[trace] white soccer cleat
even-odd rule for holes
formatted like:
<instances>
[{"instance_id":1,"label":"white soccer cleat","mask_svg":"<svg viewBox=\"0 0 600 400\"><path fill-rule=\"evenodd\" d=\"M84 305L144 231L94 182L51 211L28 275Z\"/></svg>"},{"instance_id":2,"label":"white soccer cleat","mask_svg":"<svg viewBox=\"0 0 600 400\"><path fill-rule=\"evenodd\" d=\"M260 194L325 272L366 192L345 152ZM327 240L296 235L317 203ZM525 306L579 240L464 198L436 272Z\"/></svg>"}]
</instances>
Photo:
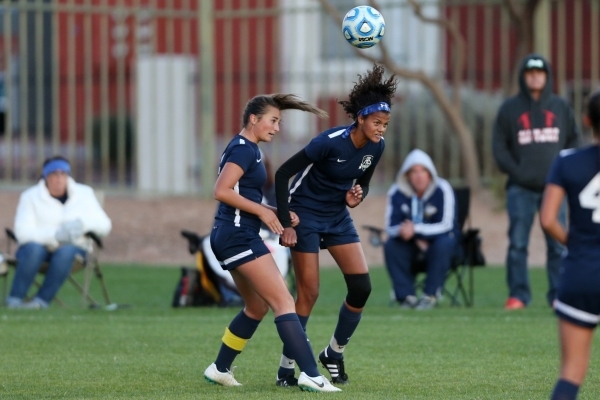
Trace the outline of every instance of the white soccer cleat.
<instances>
[{"instance_id":1,"label":"white soccer cleat","mask_svg":"<svg viewBox=\"0 0 600 400\"><path fill-rule=\"evenodd\" d=\"M309 377L305 372L301 372L298 381L298 385L302 391L317 392L341 392L341 389L334 386L322 375L315 377Z\"/></svg>"},{"instance_id":2,"label":"white soccer cleat","mask_svg":"<svg viewBox=\"0 0 600 400\"><path fill-rule=\"evenodd\" d=\"M218 371L214 362L204 371L204 376L207 381L212 384L216 384L224 386L243 386L234 378L233 371L234 367L231 371L223 372Z\"/></svg>"}]
</instances>

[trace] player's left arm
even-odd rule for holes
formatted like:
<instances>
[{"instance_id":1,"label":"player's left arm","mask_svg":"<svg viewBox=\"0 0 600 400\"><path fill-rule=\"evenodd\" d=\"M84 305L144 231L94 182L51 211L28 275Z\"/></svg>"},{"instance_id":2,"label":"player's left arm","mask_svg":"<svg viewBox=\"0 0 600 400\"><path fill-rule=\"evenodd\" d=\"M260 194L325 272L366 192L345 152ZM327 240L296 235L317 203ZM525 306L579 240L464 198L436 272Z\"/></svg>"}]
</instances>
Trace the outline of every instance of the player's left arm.
<instances>
[{"instance_id":1,"label":"player's left arm","mask_svg":"<svg viewBox=\"0 0 600 400\"><path fill-rule=\"evenodd\" d=\"M294 227L298 225L300 221L299 218L296 213L292 212L294 211L289 211L291 222L291 226ZM262 206L272 211L277 214L277 208L264 203L261 203Z\"/></svg>"},{"instance_id":2,"label":"player's left arm","mask_svg":"<svg viewBox=\"0 0 600 400\"><path fill-rule=\"evenodd\" d=\"M365 173L356 180L355 187L358 186L362 189L361 195L359 203L363 201L366 197L369 191L369 188L370 182L374 173L375 167L375 165L373 165L365 171Z\"/></svg>"},{"instance_id":3,"label":"player's left arm","mask_svg":"<svg viewBox=\"0 0 600 400\"><path fill-rule=\"evenodd\" d=\"M548 183L545 188L542 205L540 211L540 221L543 229L552 237L565 246L567 239L567 230L558 219L558 215L565 195L565 190L559 185L552 183Z\"/></svg>"}]
</instances>

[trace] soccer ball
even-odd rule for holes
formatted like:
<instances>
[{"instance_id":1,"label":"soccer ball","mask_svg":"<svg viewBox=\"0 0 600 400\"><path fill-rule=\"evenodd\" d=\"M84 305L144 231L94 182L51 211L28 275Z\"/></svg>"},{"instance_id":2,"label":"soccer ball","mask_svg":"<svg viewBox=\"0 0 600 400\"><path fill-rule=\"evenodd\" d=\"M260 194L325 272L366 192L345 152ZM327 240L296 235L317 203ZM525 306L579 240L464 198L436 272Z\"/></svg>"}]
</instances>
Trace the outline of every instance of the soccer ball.
<instances>
[{"instance_id":1,"label":"soccer ball","mask_svg":"<svg viewBox=\"0 0 600 400\"><path fill-rule=\"evenodd\" d=\"M346 40L352 45L358 48L369 48L375 45L380 41L384 34L385 24L383 16L375 8L368 6L357 6L349 11L345 16L342 23L342 32Z\"/></svg>"}]
</instances>

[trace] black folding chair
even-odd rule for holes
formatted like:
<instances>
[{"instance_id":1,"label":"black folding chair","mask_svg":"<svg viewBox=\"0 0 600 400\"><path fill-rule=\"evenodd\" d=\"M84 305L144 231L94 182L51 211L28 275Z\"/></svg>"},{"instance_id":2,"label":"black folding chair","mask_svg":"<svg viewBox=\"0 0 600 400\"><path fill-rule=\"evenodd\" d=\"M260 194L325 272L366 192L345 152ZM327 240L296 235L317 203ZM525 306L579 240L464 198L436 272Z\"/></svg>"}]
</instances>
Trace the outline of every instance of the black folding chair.
<instances>
[{"instance_id":1,"label":"black folding chair","mask_svg":"<svg viewBox=\"0 0 600 400\"><path fill-rule=\"evenodd\" d=\"M469 218L470 204L470 187L454 188L455 199L457 203L457 219L462 234L458 246L458 250L452 260L451 266L446 276L444 285L441 292L450 299L452 306L459 306L463 304L469 307L474 304L474 286L473 267L485 266L485 260L481 251L481 238L479 234L479 229L474 229L469 226L465 229L466 222ZM375 247L383 246L384 240L384 229L368 225L362 226L369 231L369 243ZM412 274L426 273L426 266L424 253L418 253L412 263ZM453 277L456 285L451 289L447 288L448 281ZM416 283L417 289L422 289L424 285L424 278Z\"/></svg>"}]
</instances>

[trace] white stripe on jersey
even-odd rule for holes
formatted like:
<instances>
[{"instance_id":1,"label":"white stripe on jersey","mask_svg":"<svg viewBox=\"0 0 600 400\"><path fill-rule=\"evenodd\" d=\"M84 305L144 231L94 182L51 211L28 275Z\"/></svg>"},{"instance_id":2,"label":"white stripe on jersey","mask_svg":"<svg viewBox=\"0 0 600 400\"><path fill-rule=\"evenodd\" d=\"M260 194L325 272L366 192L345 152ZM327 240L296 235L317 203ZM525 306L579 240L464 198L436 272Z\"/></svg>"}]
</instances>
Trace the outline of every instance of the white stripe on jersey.
<instances>
[{"instance_id":1,"label":"white stripe on jersey","mask_svg":"<svg viewBox=\"0 0 600 400\"><path fill-rule=\"evenodd\" d=\"M240 213L240 209L236 208L235 211L234 225L237 227L240 227L240 220L241 218ZM239 182L238 180L233 188L235 192L239 194Z\"/></svg>"},{"instance_id":2,"label":"white stripe on jersey","mask_svg":"<svg viewBox=\"0 0 600 400\"><path fill-rule=\"evenodd\" d=\"M250 249L245 251L227 259L223 261L223 265L227 265L240 259L249 255L253 254L253 251Z\"/></svg>"},{"instance_id":3,"label":"white stripe on jersey","mask_svg":"<svg viewBox=\"0 0 600 400\"><path fill-rule=\"evenodd\" d=\"M385 230L390 237L395 237L399 236L399 224L394 226L390 226L391 215L393 211L392 198L394 194L399 190L396 184L393 184L390 188L387 193L387 199L385 215Z\"/></svg>"},{"instance_id":4,"label":"white stripe on jersey","mask_svg":"<svg viewBox=\"0 0 600 400\"><path fill-rule=\"evenodd\" d=\"M600 322L600 316L589 313L575 308L559 301L560 300L555 300L554 304L554 308L564 314L577 320L588 323L596 324Z\"/></svg>"},{"instance_id":5,"label":"white stripe on jersey","mask_svg":"<svg viewBox=\"0 0 600 400\"><path fill-rule=\"evenodd\" d=\"M343 129L332 133L327 136L330 138L332 138L342 135L345 131L347 129Z\"/></svg>"},{"instance_id":6,"label":"white stripe on jersey","mask_svg":"<svg viewBox=\"0 0 600 400\"><path fill-rule=\"evenodd\" d=\"M311 168L312 168L313 164L309 164L311 165L307 166L303 173L294 186L290 191L290 193L288 199L288 204L291 200L292 194L295 192L300 185L303 179L308 173Z\"/></svg>"}]
</instances>

